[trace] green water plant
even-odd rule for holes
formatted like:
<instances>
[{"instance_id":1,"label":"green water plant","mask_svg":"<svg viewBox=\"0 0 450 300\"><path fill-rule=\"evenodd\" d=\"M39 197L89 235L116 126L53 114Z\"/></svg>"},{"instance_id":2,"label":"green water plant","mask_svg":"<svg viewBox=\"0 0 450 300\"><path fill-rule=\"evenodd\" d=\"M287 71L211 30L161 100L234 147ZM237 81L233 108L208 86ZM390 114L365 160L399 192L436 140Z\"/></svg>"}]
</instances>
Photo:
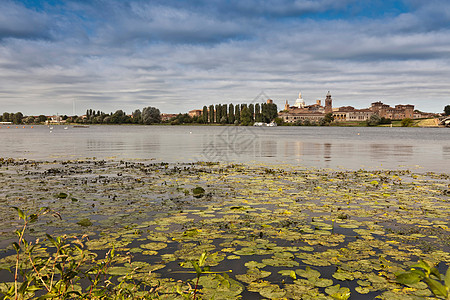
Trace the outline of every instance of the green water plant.
<instances>
[{"instance_id":1,"label":"green water plant","mask_svg":"<svg viewBox=\"0 0 450 300\"><path fill-rule=\"evenodd\" d=\"M96 254L84 248L85 236L81 238L64 236L53 237L47 233L45 243L38 239L34 242L30 242L25 239L27 227L38 220L40 216L50 212L49 208L41 208L38 213L28 215L18 207L14 207L20 219L24 222L21 228L16 233L18 240L12 244L16 253L14 266L6 269L12 273L13 281L0 284L0 295L2 299L28 299L32 298L45 299L71 299L75 298L82 299L105 299L109 298L126 299L131 299L139 294L144 299L152 299L156 295L150 291L145 291L146 285L141 282L133 281L133 269L119 278L112 276L110 270L117 264L130 263L131 259L129 256L120 255L116 253L114 247L108 251L103 259L98 259ZM57 217L61 218L59 214L53 213Z\"/></svg>"},{"instance_id":2,"label":"green water plant","mask_svg":"<svg viewBox=\"0 0 450 300\"><path fill-rule=\"evenodd\" d=\"M434 266L430 266L428 263L421 259L417 264L412 265L408 271L396 274L396 278L399 283L406 285L413 285L422 282L426 283L433 294L437 297L444 299L450 300L450 266L447 270L445 275L440 273L438 269Z\"/></svg>"}]
</instances>

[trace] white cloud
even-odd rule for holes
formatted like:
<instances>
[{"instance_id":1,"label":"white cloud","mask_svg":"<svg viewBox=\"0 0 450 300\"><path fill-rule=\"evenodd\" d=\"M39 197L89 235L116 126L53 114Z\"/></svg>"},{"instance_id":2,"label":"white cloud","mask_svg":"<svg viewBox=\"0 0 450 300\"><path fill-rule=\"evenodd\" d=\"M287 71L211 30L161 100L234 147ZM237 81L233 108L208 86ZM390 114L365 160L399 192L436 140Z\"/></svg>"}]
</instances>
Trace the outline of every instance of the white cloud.
<instances>
[{"instance_id":1,"label":"white cloud","mask_svg":"<svg viewBox=\"0 0 450 300\"><path fill-rule=\"evenodd\" d=\"M390 104L405 103L416 104L421 110L440 111L448 103L450 68L450 37L445 21L449 5L443 7L442 23L421 24L421 19L427 19L434 6L418 6L416 10L389 17L340 19L292 18L292 14L307 12L324 12L336 1L325 0L320 2L302 1L288 1L277 9L268 4L251 10L252 6L237 3L217 1L204 7L175 7L168 2L154 5L138 1L125 4L121 2L69 2L46 13L39 13L12 2L7 2L9 6L35 17L30 24L45 24L37 32L52 32L52 39L39 37L37 33L33 39L14 35L0 40L0 103L4 111L21 111L26 114L72 113L72 102L76 100L78 115L89 108L108 112L121 109L127 112L150 105L157 106L164 112L184 112L208 104L251 101L262 89L281 106L286 99L293 101L301 89L307 100L312 102L331 91L337 105L369 106L371 101L380 100ZM220 7L228 7L232 11L220 12ZM56 20L49 29L47 19ZM7 17L0 11L0 20ZM343 7L331 6L339 11Z\"/></svg>"}]
</instances>

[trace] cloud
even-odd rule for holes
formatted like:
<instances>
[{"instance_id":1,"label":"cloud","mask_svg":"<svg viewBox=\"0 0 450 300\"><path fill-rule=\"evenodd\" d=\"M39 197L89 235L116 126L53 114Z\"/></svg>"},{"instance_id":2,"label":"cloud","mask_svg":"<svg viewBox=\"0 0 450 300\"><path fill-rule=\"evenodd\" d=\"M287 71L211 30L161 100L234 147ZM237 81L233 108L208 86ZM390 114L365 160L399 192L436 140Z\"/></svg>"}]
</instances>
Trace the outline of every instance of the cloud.
<instances>
[{"instance_id":1,"label":"cloud","mask_svg":"<svg viewBox=\"0 0 450 300\"><path fill-rule=\"evenodd\" d=\"M396 0L383 7L384 2L375 0L366 2L321 0L317 1L226 1L220 0L200 1L114 1L98 0L94 1L66 1L36 9L30 8L16 2L5 2L7 11L15 12L16 17L0 10L0 28L17 24L14 31L0 37L0 102L5 110L36 114L57 112L71 114L74 100L79 114L90 108L109 112L119 109L129 112L150 105L157 106L164 112L183 112L214 103L250 102L262 89L281 106L286 99L294 101L300 89L309 103L323 97L330 89L336 104L366 107L375 99L392 104L401 103L417 104L422 110L441 111L450 90L446 79L450 78L450 45L448 19L449 5L444 2L405 2L403 7ZM439 16L430 21L439 10Z\"/></svg>"},{"instance_id":2,"label":"cloud","mask_svg":"<svg viewBox=\"0 0 450 300\"><path fill-rule=\"evenodd\" d=\"M45 13L40 13L33 10L29 9L22 5L11 1L6 0L1 3L0 20L0 40L7 38L36 39L49 39L51 36L50 29L50 21L48 17Z\"/></svg>"}]
</instances>

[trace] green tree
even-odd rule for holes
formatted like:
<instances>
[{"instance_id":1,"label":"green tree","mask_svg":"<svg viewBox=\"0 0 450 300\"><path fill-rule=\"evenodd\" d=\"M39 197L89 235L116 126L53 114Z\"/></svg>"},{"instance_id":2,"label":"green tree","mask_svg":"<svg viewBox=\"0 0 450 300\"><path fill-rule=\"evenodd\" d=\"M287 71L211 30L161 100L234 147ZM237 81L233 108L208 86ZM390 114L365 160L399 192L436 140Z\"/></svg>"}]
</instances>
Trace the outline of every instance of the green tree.
<instances>
[{"instance_id":1,"label":"green tree","mask_svg":"<svg viewBox=\"0 0 450 300\"><path fill-rule=\"evenodd\" d=\"M7 112L4 112L3 114L2 121L5 122L11 122L11 114Z\"/></svg>"},{"instance_id":2,"label":"green tree","mask_svg":"<svg viewBox=\"0 0 450 300\"><path fill-rule=\"evenodd\" d=\"M227 104L223 104L222 106L222 110L221 123L224 124L228 123L228 109Z\"/></svg>"},{"instance_id":3,"label":"green tree","mask_svg":"<svg viewBox=\"0 0 450 300\"><path fill-rule=\"evenodd\" d=\"M255 112L254 106L253 104L249 104L248 108L250 115L251 121L254 121L254 110Z\"/></svg>"},{"instance_id":4,"label":"green tree","mask_svg":"<svg viewBox=\"0 0 450 300\"><path fill-rule=\"evenodd\" d=\"M329 125L330 123L334 121L334 117L332 113L328 113L328 115L327 113L323 119L323 121L325 125Z\"/></svg>"},{"instance_id":5,"label":"green tree","mask_svg":"<svg viewBox=\"0 0 450 300\"><path fill-rule=\"evenodd\" d=\"M272 103L264 103L261 105L262 117L262 122L269 123L273 120L278 116L278 113L276 104Z\"/></svg>"},{"instance_id":6,"label":"green tree","mask_svg":"<svg viewBox=\"0 0 450 300\"><path fill-rule=\"evenodd\" d=\"M216 112L215 119L215 123L220 123L220 122L222 115L222 111L220 103L219 105L218 103L215 107Z\"/></svg>"},{"instance_id":7,"label":"green tree","mask_svg":"<svg viewBox=\"0 0 450 300\"><path fill-rule=\"evenodd\" d=\"M135 124L141 124L142 122L142 114L140 110L138 109L136 109L132 114L132 122Z\"/></svg>"},{"instance_id":8,"label":"green tree","mask_svg":"<svg viewBox=\"0 0 450 300\"><path fill-rule=\"evenodd\" d=\"M214 123L214 115L215 117L214 105L210 105L209 108L209 123Z\"/></svg>"},{"instance_id":9,"label":"green tree","mask_svg":"<svg viewBox=\"0 0 450 300\"><path fill-rule=\"evenodd\" d=\"M207 106L203 106L202 115L202 121L204 124L208 123L208 110Z\"/></svg>"},{"instance_id":10,"label":"green tree","mask_svg":"<svg viewBox=\"0 0 450 300\"><path fill-rule=\"evenodd\" d=\"M14 114L13 115L11 118L13 123L16 124L22 124L23 114L20 112L18 112Z\"/></svg>"},{"instance_id":11,"label":"green tree","mask_svg":"<svg viewBox=\"0 0 450 300\"><path fill-rule=\"evenodd\" d=\"M234 124L235 119L234 114L234 109L235 109L233 104L231 102L228 107L229 108L228 117L228 123L230 124Z\"/></svg>"},{"instance_id":12,"label":"green tree","mask_svg":"<svg viewBox=\"0 0 450 300\"><path fill-rule=\"evenodd\" d=\"M276 117L274 120L274 121L277 125L278 126L282 126L284 124L284 120L280 117Z\"/></svg>"},{"instance_id":13,"label":"green tree","mask_svg":"<svg viewBox=\"0 0 450 300\"><path fill-rule=\"evenodd\" d=\"M444 114L445 116L449 116L450 114L450 105L446 105L444 108Z\"/></svg>"},{"instance_id":14,"label":"green tree","mask_svg":"<svg viewBox=\"0 0 450 300\"><path fill-rule=\"evenodd\" d=\"M44 123L47 119L48 118L44 115L39 115L38 118L39 123Z\"/></svg>"},{"instance_id":15,"label":"green tree","mask_svg":"<svg viewBox=\"0 0 450 300\"><path fill-rule=\"evenodd\" d=\"M368 120L366 122L367 126L376 126L380 124L381 122L381 118L376 114L372 114Z\"/></svg>"},{"instance_id":16,"label":"green tree","mask_svg":"<svg viewBox=\"0 0 450 300\"><path fill-rule=\"evenodd\" d=\"M126 117L127 119L126 113L121 110L117 110L111 117L110 122L114 124L121 124L126 122Z\"/></svg>"},{"instance_id":17,"label":"green tree","mask_svg":"<svg viewBox=\"0 0 450 300\"><path fill-rule=\"evenodd\" d=\"M235 107L235 125L236 123L239 124L240 122L240 106L238 103Z\"/></svg>"},{"instance_id":18,"label":"green tree","mask_svg":"<svg viewBox=\"0 0 450 300\"><path fill-rule=\"evenodd\" d=\"M411 127L413 124L413 120L409 118L405 118L401 120L401 126L404 127Z\"/></svg>"},{"instance_id":19,"label":"green tree","mask_svg":"<svg viewBox=\"0 0 450 300\"><path fill-rule=\"evenodd\" d=\"M142 111L142 122L147 125L155 123L160 123L161 121L161 117L160 110L154 107L145 107Z\"/></svg>"},{"instance_id":20,"label":"green tree","mask_svg":"<svg viewBox=\"0 0 450 300\"><path fill-rule=\"evenodd\" d=\"M249 110L247 106L245 105L243 105L241 109L240 117L241 123L242 125L247 126L252 125L251 115Z\"/></svg>"}]
</instances>

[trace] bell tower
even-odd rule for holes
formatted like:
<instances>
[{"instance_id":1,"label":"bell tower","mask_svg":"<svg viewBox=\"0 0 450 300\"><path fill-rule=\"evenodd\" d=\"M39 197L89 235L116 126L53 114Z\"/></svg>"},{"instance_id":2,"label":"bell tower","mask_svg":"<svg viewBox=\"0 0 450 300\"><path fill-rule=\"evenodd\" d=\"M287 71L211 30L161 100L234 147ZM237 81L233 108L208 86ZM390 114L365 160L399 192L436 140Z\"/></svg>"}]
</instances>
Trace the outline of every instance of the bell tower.
<instances>
[{"instance_id":1,"label":"bell tower","mask_svg":"<svg viewBox=\"0 0 450 300\"><path fill-rule=\"evenodd\" d=\"M329 90L326 96L325 103L325 114L332 113L332 100L331 95Z\"/></svg>"},{"instance_id":2,"label":"bell tower","mask_svg":"<svg viewBox=\"0 0 450 300\"><path fill-rule=\"evenodd\" d=\"M288 101L287 99L285 105L285 110L288 111L289 110L289 106Z\"/></svg>"}]
</instances>

